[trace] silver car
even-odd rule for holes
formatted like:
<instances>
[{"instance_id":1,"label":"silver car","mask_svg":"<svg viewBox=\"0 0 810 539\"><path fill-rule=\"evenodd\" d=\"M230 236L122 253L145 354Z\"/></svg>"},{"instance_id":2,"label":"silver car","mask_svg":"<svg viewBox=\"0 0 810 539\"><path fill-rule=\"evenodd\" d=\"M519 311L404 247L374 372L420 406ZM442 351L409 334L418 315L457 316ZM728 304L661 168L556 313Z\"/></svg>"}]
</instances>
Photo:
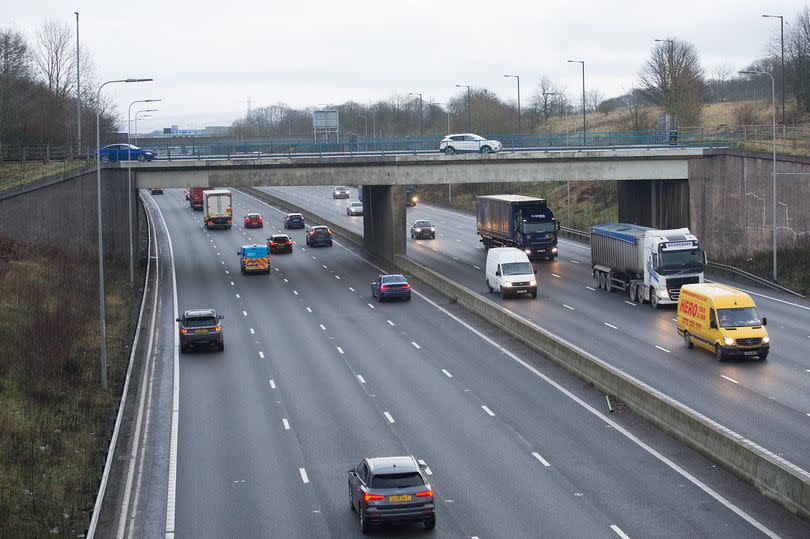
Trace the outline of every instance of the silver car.
<instances>
[{"instance_id":1,"label":"silver car","mask_svg":"<svg viewBox=\"0 0 810 539\"><path fill-rule=\"evenodd\" d=\"M426 529L434 529L436 524L434 493L422 471L426 466L418 463L413 456L365 458L356 468L348 470L348 481L351 509L359 513L361 533L367 532L370 525L394 522L422 521Z\"/></svg>"},{"instance_id":2,"label":"silver car","mask_svg":"<svg viewBox=\"0 0 810 539\"><path fill-rule=\"evenodd\" d=\"M347 206L346 211L348 216L363 216L363 203L360 201L353 201Z\"/></svg>"},{"instance_id":3,"label":"silver car","mask_svg":"<svg viewBox=\"0 0 810 539\"><path fill-rule=\"evenodd\" d=\"M332 195L334 199L344 199L342 198L349 199L350 197L350 191L348 187L344 186L337 186L333 188Z\"/></svg>"}]
</instances>

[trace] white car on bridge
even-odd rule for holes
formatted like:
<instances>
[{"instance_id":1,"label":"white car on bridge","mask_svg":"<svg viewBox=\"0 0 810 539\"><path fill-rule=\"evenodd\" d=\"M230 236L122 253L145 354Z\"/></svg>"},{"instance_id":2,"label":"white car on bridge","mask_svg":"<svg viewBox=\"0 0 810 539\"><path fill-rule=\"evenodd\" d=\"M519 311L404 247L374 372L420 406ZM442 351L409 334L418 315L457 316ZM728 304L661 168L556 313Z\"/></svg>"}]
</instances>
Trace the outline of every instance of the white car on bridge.
<instances>
[{"instance_id":1,"label":"white car on bridge","mask_svg":"<svg viewBox=\"0 0 810 539\"><path fill-rule=\"evenodd\" d=\"M462 134L450 134L444 137L440 143L439 151L449 155L461 152L473 152L488 153L497 152L502 149L502 145L500 141L486 139L478 135L469 133Z\"/></svg>"}]
</instances>

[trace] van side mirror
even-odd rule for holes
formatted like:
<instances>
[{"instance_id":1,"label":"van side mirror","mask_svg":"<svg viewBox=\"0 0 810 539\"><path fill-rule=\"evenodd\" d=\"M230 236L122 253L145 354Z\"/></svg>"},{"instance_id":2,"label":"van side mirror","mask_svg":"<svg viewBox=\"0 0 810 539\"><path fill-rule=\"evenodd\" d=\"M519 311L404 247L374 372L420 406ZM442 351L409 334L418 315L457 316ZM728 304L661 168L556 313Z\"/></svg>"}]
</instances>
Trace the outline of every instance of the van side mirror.
<instances>
[{"instance_id":1,"label":"van side mirror","mask_svg":"<svg viewBox=\"0 0 810 539\"><path fill-rule=\"evenodd\" d=\"M181 318L176 318L176 322L181 322Z\"/></svg>"},{"instance_id":2,"label":"van side mirror","mask_svg":"<svg viewBox=\"0 0 810 539\"><path fill-rule=\"evenodd\" d=\"M559 220L556 220L555 218L555 231L559 231L561 227Z\"/></svg>"},{"instance_id":3,"label":"van side mirror","mask_svg":"<svg viewBox=\"0 0 810 539\"><path fill-rule=\"evenodd\" d=\"M764 317L762 319L762 325L765 326L767 325L767 319L768 318Z\"/></svg>"},{"instance_id":4,"label":"van side mirror","mask_svg":"<svg viewBox=\"0 0 810 539\"><path fill-rule=\"evenodd\" d=\"M710 319L710 328L713 329L717 329L718 327L716 322L713 318L711 321Z\"/></svg>"},{"instance_id":5,"label":"van side mirror","mask_svg":"<svg viewBox=\"0 0 810 539\"><path fill-rule=\"evenodd\" d=\"M496 276L501 276L501 272L500 270L496 270L495 275Z\"/></svg>"},{"instance_id":6,"label":"van side mirror","mask_svg":"<svg viewBox=\"0 0 810 539\"><path fill-rule=\"evenodd\" d=\"M237 255L241 255L241 252L239 251L236 252Z\"/></svg>"},{"instance_id":7,"label":"van side mirror","mask_svg":"<svg viewBox=\"0 0 810 539\"><path fill-rule=\"evenodd\" d=\"M356 471L353 469L349 469L348 472L349 475L352 476L356 476Z\"/></svg>"},{"instance_id":8,"label":"van side mirror","mask_svg":"<svg viewBox=\"0 0 810 539\"><path fill-rule=\"evenodd\" d=\"M427 464L425 463L419 462L419 468L422 470L426 470L427 468Z\"/></svg>"},{"instance_id":9,"label":"van side mirror","mask_svg":"<svg viewBox=\"0 0 810 539\"><path fill-rule=\"evenodd\" d=\"M224 315L221 314L217 317L221 320L224 319Z\"/></svg>"},{"instance_id":10,"label":"van side mirror","mask_svg":"<svg viewBox=\"0 0 810 539\"><path fill-rule=\"evenodd\" d=\"M535 274L537 274L537 270L535 269L533 269L533 274L537 275Z\"/></svg>"}]
</instances>

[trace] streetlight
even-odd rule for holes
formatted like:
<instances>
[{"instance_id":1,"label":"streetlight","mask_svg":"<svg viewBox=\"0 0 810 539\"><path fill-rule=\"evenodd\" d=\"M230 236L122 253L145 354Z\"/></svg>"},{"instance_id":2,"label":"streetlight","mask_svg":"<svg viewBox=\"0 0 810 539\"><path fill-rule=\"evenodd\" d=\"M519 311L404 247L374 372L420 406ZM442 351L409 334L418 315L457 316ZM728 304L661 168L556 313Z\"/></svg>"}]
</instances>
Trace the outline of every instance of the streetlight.
<instances>
[{"instance_id":1,"label":"streetlight","mask_svg":"<svg viewBox=\"0 0 810 539\"><path fill-rule=\"evenodd\" d=\"M134 260L133 235L133 222L131 194L132 190L131 165L131 108L136 103L144 103L161 101L161 99L148 99L144 100L138 100L131 102L128 108L128 121L127 128L128 150L128 210L129 232L129 251L130 273L130 285L134 287Z\"/></svg>"},{"instance_id":2,"label":"streetlight","mask_svg":"<svg viewBox=\"0 0 810 539\"><path fill-rule=\"evenodd\" d=\"M98 254L99 276L100 339L100 352L101 380L102 390L107 390L106 339L105 304L103 250L103 236L102 209L101 204L102 200L101 181L100 130L100 93L105 85L115 83L128 83L154 81L151 77L139 79L129 78L123 79L106 81L100 85L97 91L96 108L96 149L97 171L97 208L98 230Z\"/></svg>"},{"instance_id":3,"label":"streetlight","mask_svg":"<svg viewBox=\"0 0 810 539\"><path fill-rule=\"evenodd\" d=\"M74 12L76 19L76 95L77 117L77 153L81 154L81 102L80 71L80 57L79 34L79 12Z\"/></svg>"},{"instance_id":4,"label":"streetlight","mask_svg":"<svg viewBox=\"0 0 810 539\"><path fill-rule=\"evenodd\" d=\"M784 77L785 73L784 64L784 20L782 15L771 15L763 14L763 18L780 18L781 36L781 102L782 124L784 129L785 123L785 86Z\"/></svg>"},{"instance_id":5,"label":"streetlight","mask_svg":"<svg viewBox=\"0 0 810 539\"><path fill-rule=\"evenodd\" d=\"M578 60L570 60L569 58L568 63L577 63L581 64L582 68L582 104L583 126L583 147L586 142L586 123L585 100L585 65L584 61Z\"/></svg>"},{"instance_id":6,"label":"streetlight","mask_svg":"<svg viewBox=\"0 0 810 539\"><path fill-rule=\"evenodd\" d=\"M766 75L770 77L772 82L772 132L773 160L772 171L773 177L772 182L773 214L772 237L772 269L774 282L777 282L777 234L776 211L776 177L777 173L776 148L776 133L775 129L776 125L775 116L775 82L773 77L770 73L762 71L739 71L740 74L755 75Z\"/></svg>"},{"instance_id":7,"label":"streetlight","mask_svg":"<svg viewBox=\"0 0 810 539\"><path fill-rule=\"evenodd\" d=\"M451 133L450 128L450 114L449 105L446 112L447 114L447 133L449 134ZM432 102L429 104L433 105L442 106L448 105L446 103L438 102Z\"/></svg>"},{"instance_id":8,"label":"streetlight","mask_svg":"<svg viewBox=\"0 0 810 539\"><path fill-rule=\"evenodd\" d=\"M521 132L521 112L520 89L520 77L517 75L513 75L505 74L504 77L511 78L516 78L517 82L517 99L518 119L517 117L518 123L518 134L522 133Z\"/></svg>"},{"instance_id":9,"label":"streetlight","mask_svg":"<svg viewBox=\"0 0 810 539\"><path fill-rule=\"evenodd\" d=\"M144 109L136 112L134 120L134 129L136 136L136 143L138 140L138 119L141 118L151 117L151 114L147 114L149 113L158 111L158 109Z\"/></svg>"},{"instance_id":10,"label":"streetlight","mask_svg":"<svg viewBox=\"0 0 810 539\"><path fill-rule=\"evenodd\" d=\"M419 96L420 114L420 136L422 136L423 132L423 98L421 93L410 93L407 95L412 96Z\"/></svg>"},{"instance_id":11,"label":"streetlight","mask_svg":"<svg viewBox=\"0 0 810 539\"><path fill-rule=\"evenodd\" d=\"M463 87L467 88L468 100L467 98L468 118L468 131L471 131L471 90L469 85L462 85L456 84L456 87Z\"/></svg>"}]
</instances>

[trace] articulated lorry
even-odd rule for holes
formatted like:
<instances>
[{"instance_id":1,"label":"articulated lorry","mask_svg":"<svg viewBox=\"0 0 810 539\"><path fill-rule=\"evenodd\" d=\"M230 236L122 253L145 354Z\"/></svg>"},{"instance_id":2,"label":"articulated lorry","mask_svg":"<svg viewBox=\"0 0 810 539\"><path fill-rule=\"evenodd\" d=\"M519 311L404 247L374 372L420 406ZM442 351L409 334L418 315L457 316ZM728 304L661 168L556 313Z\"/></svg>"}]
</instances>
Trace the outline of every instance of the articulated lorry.
<instances>
[{"instance_id":1,"label":"articulated lorry","mask_svg":"<svg viewBox=\"0 0 810 539\"><path fill-rule=\"evenodd\" d=\"M476 224L477 232L485 248L502 247L515 247L524 251L531 258L545 258L552 260L558 255L557 238L560 226L547 204L547 200L517 195L490 195L476 197Z\"/></svg>"},{"instance_id":2,"label":"articulated lorry","mask_svg":"<svg viewBox=\"0 0 810 539\"><path fill-rule=\"evenodd\" d=\"M203 193L206 188L200 187L190 187L189 190L188 198L190 206L193 210L199 211L203 210Z\"/></svg>"},{"instance_id":3,"label":"articulated lorry","mask_svg":"<svg viewBox=\"0 0 810 539\"><path fill-rule=\"evenodd\" d=\"M676 304L683 284L703 283L706 258L698 240L687 228L664 230L659 230L637 225L620 223L609 223L591 227L591 250L593 275L599 288L608 291L615 289L624 290L631 301L641 303L649 302L655 308L667 304Z\"/></svg>"},{"instance_id":4,"label":"articulated lorry","mask_svg":"<svg viewBox=\"0 0 810 539\"><path fill-rule=\"evenodd\" d=\"M232 224L232 196L230 190L220 189L203 191L203 209L206 228L210 229L217 228L231 228Z\"/></svg>"}]
</instances>

